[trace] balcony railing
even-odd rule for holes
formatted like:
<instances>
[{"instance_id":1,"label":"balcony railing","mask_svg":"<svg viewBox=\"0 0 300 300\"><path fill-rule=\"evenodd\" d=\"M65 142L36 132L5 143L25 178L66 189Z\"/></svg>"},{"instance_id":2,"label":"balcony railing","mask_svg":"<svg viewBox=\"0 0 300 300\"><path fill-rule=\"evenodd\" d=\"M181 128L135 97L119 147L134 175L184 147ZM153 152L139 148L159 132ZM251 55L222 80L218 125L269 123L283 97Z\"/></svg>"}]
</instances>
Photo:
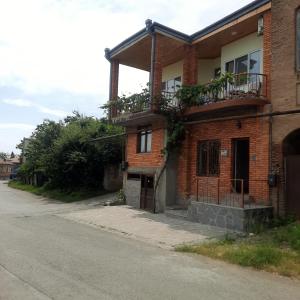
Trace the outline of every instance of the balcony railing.
<instances>
[{"instance_id":1,"label":"balcony railing","mask_svg":"<svg viewBox=\"0 0 300 300\"><path fill-rule=\"evenodd\" d=\"M244 208L250 208L262 206L271 206L269 194L269 186L267 180L247 180L241 179L221 180L220 178L212 177L200 177L196 179L196 201L206 203L225 206Z\"/></svg>"},{"instance_id":2,"label":"balcony railing","mask_svg":"<svg viewBox=\"0 0 300 300\"><path fill-rule=\"evenodd\" d=\"M167 93L166 101L170 101L171 107L176 103L180 103L178 99L186 105L193 106L205 105L221 101L233 99L239 100L248 99L267 99L267 76L263 74L253 73L242 73L240 74L233 74L228 78L223 79L220 83L218 80L213 80L209 83L203 85L183 87L179 92L173 94L173 99L171 102L171 93Z\"/></svg>"},{"instance_id":3,"label":"balcony railing","mask_svg":"<svg viewBox=\"0 0 300 300\"><path fill-rule=\"evenodd\" d=\"M162 91L160 101L154 100L162 107L176 107L180 104L187 106L198 106L205 105L231 99L241 100L246 99L267 99L267 76L263 74L251 73L243 73L241 74L233 74L219 82L216 80L212 80L211 82L204 85L191 86L183 87L176 92ZM128 97L123 96L116 101L110 103L114 115L120 115L126 113L135 113L149 110L153 99L150 98L150 92L145 88L141 94L134 94Z\"/></svg>"},{"instance_id":4,"label":"balcony railing","mask_svg":"<svg viewBox=\"0 0 300 300\"><path fill-rule=\"evenodd\" d=\"M263 74L251 73L243 73L241 74L234 74L232 82L228 82L221 87L219 91L213 91L206 95L201 95L206 99L208 103L221 100L232 99L267 98L267 76Z\"/></svg>"}]
</instances>

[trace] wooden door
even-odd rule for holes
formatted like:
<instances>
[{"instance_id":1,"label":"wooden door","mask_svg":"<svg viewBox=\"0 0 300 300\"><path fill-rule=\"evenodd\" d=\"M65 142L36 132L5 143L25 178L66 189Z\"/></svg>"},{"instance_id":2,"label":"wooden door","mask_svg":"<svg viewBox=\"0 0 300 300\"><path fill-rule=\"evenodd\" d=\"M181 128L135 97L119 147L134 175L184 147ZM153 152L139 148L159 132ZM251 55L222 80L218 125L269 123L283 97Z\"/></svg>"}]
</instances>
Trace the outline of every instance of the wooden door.
<instances>
[{"instance_id":1,"label":"wooden door","mask_svg":"<svg viewBox=\"0 0 300 300\"><path fill-rule=\"evenodd\" d=\"M287 214L296 216L298 220L299 218L300 220L300 155L294 155L292 156L288 156L286 159L286 186L287 208Z\"/></svg>"},{"instance_id":2,"label":"wooden door","mask_svg":"<svg viewBox=\"0 0 300 300\"><path fill-rule=\"evenodd\" d=\"M141 177L141 189L140 206L141 208L146 210L153 211L153 206L154 186L154 178L153 176L143 175Z\"/></svg>"}]
</instances>

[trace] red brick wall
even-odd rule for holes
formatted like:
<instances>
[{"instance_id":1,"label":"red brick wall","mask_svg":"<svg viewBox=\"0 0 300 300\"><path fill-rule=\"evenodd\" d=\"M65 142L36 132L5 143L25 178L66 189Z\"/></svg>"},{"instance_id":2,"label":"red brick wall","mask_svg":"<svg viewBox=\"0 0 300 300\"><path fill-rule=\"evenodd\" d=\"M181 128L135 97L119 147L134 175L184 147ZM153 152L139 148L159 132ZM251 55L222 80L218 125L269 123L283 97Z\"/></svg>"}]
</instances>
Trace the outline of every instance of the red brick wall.
<instances>
[{"instance_id":1,"label":"red brick wall","mask_svg":"<svg viewBox=\"0 0 300 300\"><path fill-rule=\"evenodd\" d=\"M159 100L161 96L162 79L162 75L161 50L161 36L157 34L155 34L155 40L156 38L154 53L153 77L152 88L152 97L153 95L152 104L152 110L156 111L158 108L157 103Z\"/></svg>"},{"instance_id":2,"label":"red brick wall","mask_svg":"<svg viewBox=\"0 0 300 300\"><path fill-rule=\"evenodd\" d=\"M263 45L263 73L267 75L267 95L268 99L271 99L271 89L270 85L271 79L271 44L272 46L271 41L272 18L271 11L269 11L264 14L263 19L264 17L264 24Z\"/></svg>"},{"instance_id":3,"label":"red brick wall","mask_svg":"<svg viewBox=\"0 0 300 300\"><path fill-rule=\"evenodd\" d=\"M159 167L163 164L164 158L162 151L164 145L165 129L163 128L163 124L153 124L152 129L152 151L149 153L137 153L137 138L138 136L136 132L136 128L131 128L127 129L128 135L127 140L126 155L126 159L129 163L129 167Z\"/></svg>"},{"instance_id":4,"label":"red brick wall","mask_svg":"<svg viewBox=\"0 0 300 300\"><path fill-rule=\"evenodd\" d=\"M197 153L197 142L201 140L220 139L221 143L221 150L228 150L228 157L220 157L220 180L221 188L224 192L228 192L230 185L230 181L232 177L232 138L244 138L249 137L250 141L250 180L267 180L269 164L269 148L268 123L266 119L248 119L246 120L241 120L242 128L238 129L236 120L209 123L205 123L189 126L189 136L185 141L179 158L178 175L178 193L180 198L186 198L190 196L196 196L197 183L198 176L196 175ZM262 183L252 181L249 186L255 196L259 190L263 190L263 198L268 200L268 186L266 182ZM213 189L216 189L216 181L213 179L208 179L209 183L213 185L210 192L213 194Z\"/></svg>"},{"instance_id":5,"label":"red brick wall","mask_svg":"<svg viewBox=\"0 0 300 300\"><path fill-rule=\"evenodd\" d=\"M296 47L295 40L296 35L295 28L296 10L300 5L299 0L272 0L272 78L271 82L272 104L274 111L282 111L299 109L299 102L297 105L297 96L296 89L297 83L300 84L300 74L296 72L295 66L296 64L296 55L295 51ZM273 118L272 142L272 169L278 172L280 177L279 184L279 192L275 188L272 192L274 205L276 208L279 197L279 213L284 215L286 207L285 191L284 165L283 163L282 144L285 138L293 131L300 128L300 114L288 115L278 116Z\"/></svg>"},{"instance_id":6,"label":"red brick wall","mask_svg":"<svg viewBox=\"0 0 300 300\"><path fill-rule=\"evenodd\" d=\"M184 53L183 68L183 85L192 85L197 84L198 76L198 63L197 50L195 46L189 45L185 45L184 49Z\"/></svg>"}]
</instances>

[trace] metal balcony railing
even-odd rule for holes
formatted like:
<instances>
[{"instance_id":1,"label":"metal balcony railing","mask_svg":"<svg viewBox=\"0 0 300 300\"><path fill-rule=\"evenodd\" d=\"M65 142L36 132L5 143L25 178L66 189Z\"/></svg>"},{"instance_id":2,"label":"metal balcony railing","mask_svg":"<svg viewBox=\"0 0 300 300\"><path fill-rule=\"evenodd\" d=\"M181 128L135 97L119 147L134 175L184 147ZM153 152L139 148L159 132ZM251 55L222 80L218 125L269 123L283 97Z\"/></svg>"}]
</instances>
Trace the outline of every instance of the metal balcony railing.
<instances>
[{"instance_id":1,"label":"metal balcony railing","mask_svg":"<svg viewBox=\"0 0 300 300\"><path fill-rule=\"evenodd\" d=\"M196 179L196 201L206 203L226 206L244 208L250 208L262 206L270 206L269 186L267 180L246 180L240 179L222 180L216 177L200 177Z\"/></svg>"},{"instance_id":2,"label":"metal balcony railing","mask_svg":"<svg viewBox=\"0 0 300 300\"><path fill-rule=\"evenodd\" d=\"M208 83L203 86L207 87L204 91L200 92L193 101L193 105L206 105L208 104L231 99L241 100L246 99L267 99L267 77L265 74L251 73L242 73L240 74L234 74L232 79L217 87L216 86L212 87L213 83ZM180 103L180 99L177 98L177 92L171 92L163 91L162 93L163 99L168 100L169 106L176 106Z\"/></svg>"},{"instance_id":3,"label":"metal balcony railing","mask_svg":"<svg viewBox=\"0 0 300 300\"><path fill-rule=\"evenodd\" d=\"M246 99L267 99L267 76L263 74L253 73L243 73L241 74L234 74L232 79L225 82L221 85L212 88L213 83L208 83L204 86L208 88L203 91L198 93L193 101L193 106L200 106L231 99L241 100ZM114 116L126 113L135 113L145 111L150 109L153 101L157 103L158 108L163 105L170 107L177 107L182 102L177 92L163 91L161 92L162 98L154 100L150 98L150 94L144 92L140 94L134 94L128 97L121 98L117 101L113 102L113 106L111 108Z\"/></svg>"}]
</instances>

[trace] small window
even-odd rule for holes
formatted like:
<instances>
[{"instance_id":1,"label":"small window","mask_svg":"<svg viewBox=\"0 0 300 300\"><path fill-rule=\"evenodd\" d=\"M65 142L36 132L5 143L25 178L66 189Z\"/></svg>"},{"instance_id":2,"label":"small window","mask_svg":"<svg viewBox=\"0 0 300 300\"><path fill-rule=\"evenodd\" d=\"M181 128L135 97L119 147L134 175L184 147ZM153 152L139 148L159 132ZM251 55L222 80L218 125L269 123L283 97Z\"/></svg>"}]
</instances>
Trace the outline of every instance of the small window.
<instances>
[{"instance_id":1,"label":"small window","mask_svg":"<svg viewBox=\"0 0 300 300\"><path fill-rule=\"evenodd\" d=\"M173 79L162 82L162 91L166 93L176 93L181 86L181 78L180 76Z\"/></svg>"},{"instance_id":2,"label":"small window","mask_svg":"<svg viewBox=\"0 0 300 300\"><path fill-rule=\"evenodd\" d=\"M197 175L200 176L218 176L219 174L219 167L220 145L220 141L218 140L211 140L207 141L199 142L198 147L197 171Z\"/></svg>"},{"instance_id":3,"label":"small window","mask_svg":"<svg viewBox=\"0 0 300 300\"><path fill-rule=\"evenodd\" d=\"M297 71L300 71L300 8L298 8L296 15L296 65Z\"/></svg>"},{"instance_id":4,"label":"small window","mask_svg":"<svg viewBox=\"0 0 300 300\"><path fill-rule=\"evenodd\" d=\"M127 174L127 179L130 180L140 180L140 176L141 178L140 174L130 173Z\"/></svg>"},{"instance_id":5,"label":"small window","mask_svg":"<svg viewBox=\"0 0 300 300\"><path fill-rule=\"evenodd\" d=\"M151 128L147 127L149 128L144 128L140 129L140 130L137 137L138 139L137 148L137 152L140 153L146 153L151 152L152 144L152 132Z\"/></svg>"}]
</instances>

